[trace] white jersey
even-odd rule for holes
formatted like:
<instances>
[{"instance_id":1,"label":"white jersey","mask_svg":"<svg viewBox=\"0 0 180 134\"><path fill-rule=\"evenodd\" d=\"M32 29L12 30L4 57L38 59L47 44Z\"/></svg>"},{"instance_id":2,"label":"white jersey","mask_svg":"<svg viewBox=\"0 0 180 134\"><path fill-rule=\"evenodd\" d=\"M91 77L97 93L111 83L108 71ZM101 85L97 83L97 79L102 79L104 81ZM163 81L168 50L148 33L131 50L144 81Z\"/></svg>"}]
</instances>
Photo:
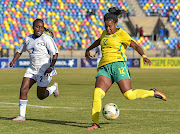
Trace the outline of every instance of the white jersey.
<instances>
[{"instance_id":1,"label":"white jersey","mask_svg":"<svg viewBox=\"0 0 180 134\"><path fill-rule=\"evenodd\" d=\"M101 58L102 57L101 46L102 45L100 45L96 47L95 50L95 52L99 55L96 57Z\"/></svg>"},{"instance_id":2,"label":"white jersey","mask_svg":"<svg viewBox=\"0 0 180 134\"><path fill-rule=\"evenodd\" d=\"M59 52L58 51L57 47L54 41L49 35L43 34L41 36L37 38L33 38L33 35L29 35L29 36L25 38L19 50L17 51L20 53L24 53L22 52L28 51L30 59L30 66L27 70L33 73L33 74L44 75L45 70L50 67L51 61L51 55L54 55Z\"/></svg>"}]
</instances>

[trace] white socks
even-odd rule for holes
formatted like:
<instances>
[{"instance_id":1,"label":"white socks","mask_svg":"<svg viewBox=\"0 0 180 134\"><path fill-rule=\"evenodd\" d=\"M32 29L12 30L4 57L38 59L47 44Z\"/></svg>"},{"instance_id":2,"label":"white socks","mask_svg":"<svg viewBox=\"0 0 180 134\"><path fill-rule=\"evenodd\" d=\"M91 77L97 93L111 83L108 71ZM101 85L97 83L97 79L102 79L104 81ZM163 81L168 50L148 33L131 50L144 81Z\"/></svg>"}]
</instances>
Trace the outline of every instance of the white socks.
<instances>
[{"instance_id":1,"label":"white socks","mask_svg":"<svg viewBox=\"0 0 180 134\"><path fill-rule=\"evenodd\" d=\"M26 108L28 100L21 100L20 98L19 103L19 116L21 116L25 117L26 112Z\"/></svg>"},{"instance_id":2,"label":"white socks","mask_svg":"<svg viewBox=\"0 0 180 134\"><path fill-rule=\"evenodd\" d=\"M56 90L56 86L52 85L52 86L47 88L47 89L49 92L49 96Z\"/></svg>"}]
</instances>

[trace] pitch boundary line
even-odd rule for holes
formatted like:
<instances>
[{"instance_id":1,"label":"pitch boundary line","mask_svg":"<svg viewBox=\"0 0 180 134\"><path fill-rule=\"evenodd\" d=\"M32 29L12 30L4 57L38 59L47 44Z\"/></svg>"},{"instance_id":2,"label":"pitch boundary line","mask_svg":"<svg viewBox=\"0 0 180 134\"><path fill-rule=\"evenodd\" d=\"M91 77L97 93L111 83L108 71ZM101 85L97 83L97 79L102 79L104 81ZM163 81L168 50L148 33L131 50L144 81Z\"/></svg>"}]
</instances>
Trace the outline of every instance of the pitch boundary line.
<instances>
[{"instance_id":1,"label":"pitch boundary line","mask_svg":"<svg viewBox=\"0 0 180 134\"><path fill-rule=\"evenodd\" d=\"M53 109L51 108L62 109L84 109L88 110L91 108L87 108L75 107L59 107L47 106L33 105L27 104L27 106L39 108L46 108ZM172 110L158 109L121 109L119 110L126 111L153 111L168 112L180 112L180 110ZM19 103L12 103L4 102L0 102L0 104L13 105L17 105L15 106L0 106L1 107L15 107L19 105Z\"/></svg>"}]
</instances>

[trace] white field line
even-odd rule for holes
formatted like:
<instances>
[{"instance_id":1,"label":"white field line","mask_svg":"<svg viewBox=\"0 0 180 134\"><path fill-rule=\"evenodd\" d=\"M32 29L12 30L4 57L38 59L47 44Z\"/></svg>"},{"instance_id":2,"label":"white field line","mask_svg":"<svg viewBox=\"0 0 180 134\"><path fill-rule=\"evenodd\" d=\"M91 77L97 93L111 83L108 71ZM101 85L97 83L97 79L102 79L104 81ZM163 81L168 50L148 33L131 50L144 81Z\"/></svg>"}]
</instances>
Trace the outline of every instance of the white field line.
<instances>
[{"instance_id":1,"label":"white field line","mask_svg":"<svg viewBox=\"0 0 180 134\"><path fill-rule=\"evenodd\" d=\"M87 109L88 110L92 108L88 108L76 107L60 107L46 106L33 105L27 104L27 106L39 108L48 108L52 109L50 108L63 109ZM171 110L165 109L167 110L163 109L121 109L119 110L126 111L157 111L164 112L166 111L169 112L167 111L172 112L180 112L180 110ZM19 103L12 103L4 102L0 102L0 104L13 105L17 105L15 106L0 106L1 107L15 107L19 105Z\"/></svg>"}]
</instances>

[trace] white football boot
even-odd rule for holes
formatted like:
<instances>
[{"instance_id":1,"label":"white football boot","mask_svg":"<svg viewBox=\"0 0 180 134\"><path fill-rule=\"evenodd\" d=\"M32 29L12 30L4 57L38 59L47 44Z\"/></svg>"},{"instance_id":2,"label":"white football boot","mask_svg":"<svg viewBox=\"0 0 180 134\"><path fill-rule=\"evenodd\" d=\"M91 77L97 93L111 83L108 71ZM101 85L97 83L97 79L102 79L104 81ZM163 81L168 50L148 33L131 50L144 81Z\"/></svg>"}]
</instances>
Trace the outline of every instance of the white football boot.
<instances>
[{"instance_id":1,"label":"white football boot","mask_svg":"<svg viewBox=\"0 0 180 134\"><path fill-rule=\"evenodd\" d=\"M26 118L22 116L18 116L15 118L11 120L13 121L26 121Z\"/></svg>"},{"instance_id":2,"label":"white football boot","mask_svg":"<svg viewBox=\"0 0 180 134\"><path fill-rule=\"evenodd\" d=\"M55 98L56 96L56 99L59 95L58 84L58 83L55 82L53 85L57 88L56 89L53 93Z\"/></svg>"}]
</instances>

